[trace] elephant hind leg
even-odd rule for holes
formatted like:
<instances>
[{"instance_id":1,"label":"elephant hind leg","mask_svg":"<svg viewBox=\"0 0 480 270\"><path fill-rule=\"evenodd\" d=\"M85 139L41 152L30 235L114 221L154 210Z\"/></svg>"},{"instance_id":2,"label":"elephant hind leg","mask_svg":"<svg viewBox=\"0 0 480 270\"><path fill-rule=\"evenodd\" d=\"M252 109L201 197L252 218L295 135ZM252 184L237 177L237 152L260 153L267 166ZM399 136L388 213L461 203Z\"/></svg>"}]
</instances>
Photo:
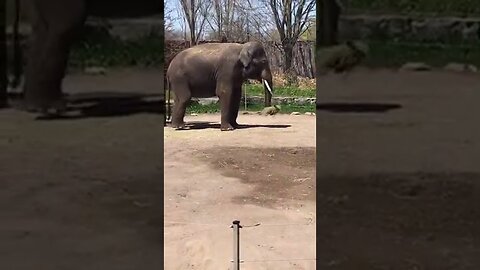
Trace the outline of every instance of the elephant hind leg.
<instances>
[{"instance_id":1,"label":"elephant hind leg","mask_svg":"<svg viewBox=\"0 0 480 270\"><path fill-rule=\"evenodd\" d=\"M84 1L67 1L53 0L47 1L33 0L34 4L33 12L35 16L33 26L32 37L29 50L29 54L25 71L25 80L24 89L26 109L30 111L39 111L45 113L53 109L54 112L62 112L66 107L61 88L67 65L70 48L74 40L76 34L85 21L85 8Z\"/></svg>"},{"instance_id":2,"label":"elephant hind leg","mask_svg":"<svg viewBox=\"0 0 480 270\"><path fill-rule=\"evenodd\" d=\"M172 83L171 85L174 92L174 103L172 116L171 121L171 126L177 129L184 129L185 127L184 117L186 112L186 109L191 98L191 92L187 83L185 82L180 82L176 83Z\"/></svg>"}]
</instances>

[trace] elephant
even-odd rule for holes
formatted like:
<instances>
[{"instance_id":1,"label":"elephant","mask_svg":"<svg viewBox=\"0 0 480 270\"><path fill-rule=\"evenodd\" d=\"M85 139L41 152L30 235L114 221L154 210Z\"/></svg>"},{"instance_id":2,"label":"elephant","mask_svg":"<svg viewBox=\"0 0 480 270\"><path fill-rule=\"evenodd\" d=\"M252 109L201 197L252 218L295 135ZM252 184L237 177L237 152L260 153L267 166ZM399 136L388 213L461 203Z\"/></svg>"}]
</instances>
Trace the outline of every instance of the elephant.
<instances>
[{"instance_id":1,"label":"elephant","mask_svg":"<svg viewBox=\"0 0 480 270\"><path fill-rule=\"evenodd\" d=\"M183 50L174 57L168 67L166 75L168 90L174 92L174 104L171 121L171 127L178 129L185 129L184 118L187 106L192 97L199 98L218 96L221 110L221 131L233 130L239 127L236 120L239 112L242 90L242 84L248 79L253 79L264 83L265 92L268 96L267 88L271 95L272 87L272 75L266 53L261 43L256 41L252 41L243 44L237 43L205 43ZM170 101L168 97L168 106Z\"/></svg>"},{"instance_id":2,"label":"elephant","mask_svg":"<svg viewBox=\"0 0 480 270\"><path fill-rule=\"evenodd\" d=\"M30 12L32 31L28 46L28 54L26 60L25 75L23 89L24 102L28 111L45 113L53 110L54 113L61 113L67 108L64 100L61 86L66 70L70 49L81 30L88 16L94 16L106 18L131 18L163 14L163 1L155 0L138 0L134 1L128 0L24 0L22 4L19 0L15 0L17 18L20 9L25 7ZM13 30L18 34L18 26ZM17 63L23 60L15 59Z\"/></svg>"}]
</instances>

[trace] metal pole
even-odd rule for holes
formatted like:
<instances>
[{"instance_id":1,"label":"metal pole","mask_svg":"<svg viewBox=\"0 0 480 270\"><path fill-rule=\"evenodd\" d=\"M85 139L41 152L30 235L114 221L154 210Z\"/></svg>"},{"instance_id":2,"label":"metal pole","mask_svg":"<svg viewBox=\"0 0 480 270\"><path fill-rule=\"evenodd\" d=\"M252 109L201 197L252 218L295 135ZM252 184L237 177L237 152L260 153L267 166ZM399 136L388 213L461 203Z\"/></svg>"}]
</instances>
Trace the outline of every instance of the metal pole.
<instances>
[{"instance_id":1,"label":"metal pole","mask_svg":"<svg viewBox=\"0 0 480 270\"><path fill-rule=\"evenodd\" d=\"M236 220L235 220L232 225L233 231L233 270L240 270L240 251L239 234L240 230L238 229L242 228L240 224L240 221Z\"/></svg>"},{"instance_id":2,"label":"metal pole","mask_svg":"<svg viewBox=\"0 0 480 270\"><path fill-rule=\"evenodd\" d=\"M247 94L246 90L247 88L245 82L244 84L244 103L245 111L247 111Z\"/></svg>"}]
</instances>

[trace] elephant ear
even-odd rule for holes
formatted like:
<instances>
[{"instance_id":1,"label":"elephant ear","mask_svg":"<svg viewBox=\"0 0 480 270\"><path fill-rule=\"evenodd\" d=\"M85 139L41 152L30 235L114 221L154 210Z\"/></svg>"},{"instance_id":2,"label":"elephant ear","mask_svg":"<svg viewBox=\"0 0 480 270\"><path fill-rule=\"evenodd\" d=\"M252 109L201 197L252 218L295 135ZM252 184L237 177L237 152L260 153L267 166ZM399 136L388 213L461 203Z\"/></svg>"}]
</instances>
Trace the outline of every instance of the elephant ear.
<instances>
[{"instance_id":1,"label":"elephant ear","mask_svg":"<svg viewBox=\"0 0 480 270\"><path fill-rule=\"evenodd\" d=\"M250 50L248 46L244 46L239 55L239 59L245 68L249 66L249 65L252 60L252 56L250 52Z\"/></svg>"}]
</instances>

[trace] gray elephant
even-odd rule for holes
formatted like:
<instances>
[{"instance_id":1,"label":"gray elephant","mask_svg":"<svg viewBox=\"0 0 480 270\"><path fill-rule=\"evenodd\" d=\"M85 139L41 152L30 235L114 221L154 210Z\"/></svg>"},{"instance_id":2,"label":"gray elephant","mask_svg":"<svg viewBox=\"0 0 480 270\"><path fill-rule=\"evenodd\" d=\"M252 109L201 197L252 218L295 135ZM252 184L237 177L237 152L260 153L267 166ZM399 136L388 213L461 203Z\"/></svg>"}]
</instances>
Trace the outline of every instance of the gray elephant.
<instances>
[{"instance_id":1,"label":"gray elephant","mask_svg":"<svg viewBox=\"0 0 480 270\"><path fill-rule=\"evenodd\" d=\"M25 69L24 96L27 110L45 112L51 110L62 112L65 108L61 87L67 65L70 48L85 22L87 16L95 16L107 18L130 18L146 16L163 13L163 1L155 0L42 0L14 0L16 4L16 17L20 14L19 10L24 9L30 11L32 29L31 38L28 47L27 64ZM14 60L19 63L21 59ZM14 32L18 32L17 26Z\"/></svg>"},{"instance_id":2,"label":"gray elephant","mask_svg":"<svg viewBox=\"0 0 480 270\"><path fill-rule=\"evenodd\" d=\"M264 83L265 92L269 87L272 91L272 76L268 60L263 46L258 42L249 42L244 44L234 43L208 43L195 46L178 53L171 62L166 73L168 89L174 93L174 106L172 116L172 127L179 129L185 128L184 117L188 103L192 97L202 98L218 96L221 110L221 131L233 130L238 127L237 119L241 98L243 82L247 79L254 79Z\"/></svg>"}]
</instances>

